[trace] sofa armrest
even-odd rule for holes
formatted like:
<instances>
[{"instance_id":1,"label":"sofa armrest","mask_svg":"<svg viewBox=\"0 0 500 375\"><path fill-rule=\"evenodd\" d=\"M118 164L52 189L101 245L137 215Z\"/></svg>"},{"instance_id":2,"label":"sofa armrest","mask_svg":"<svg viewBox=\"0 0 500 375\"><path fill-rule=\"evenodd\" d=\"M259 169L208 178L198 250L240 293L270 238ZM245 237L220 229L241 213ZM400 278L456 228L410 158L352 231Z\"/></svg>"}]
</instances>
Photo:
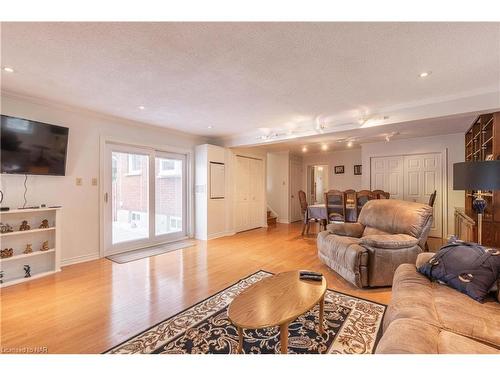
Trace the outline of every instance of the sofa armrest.
<instances>
[{"instance_id":1,"label":"sofa armrest","mask_svg":"<svg viewBox=\"0 0 500 375\"><path fill-rule=\"evenodd\" d=\"M327 229L331 234L335 234L341 236L345 236L359 238L362 236L365 227L361 224L356 222L357 223L334 223L327 225Z\"/></svg>"},{"instance_id":2,"label":"sofa armrest","mask_svg":"<svg viewBox=\"0 0 500 375\"><path fill-rule=\"evenodd\" d=\"M385 234L381 235L371 235L365 236L361 238L361 245L365 245L369 247L375 248L392 249L397 249L410 248L418 245L419 240L416 238L409 235L403 234Z\"/></svg>"},{"instance_id":3,"label":"sofa armrest","mask_svg":"<svg viewBox=\"0 0 500 375\"><path fill-rule=\"evenodd\" d=\"M428 252L423 252L425 253L420 253L417 257L416 263L416 267L417 269L421 267L421 266L429 261L435 254L436 253Z\"/></svg>"}]
</instances>

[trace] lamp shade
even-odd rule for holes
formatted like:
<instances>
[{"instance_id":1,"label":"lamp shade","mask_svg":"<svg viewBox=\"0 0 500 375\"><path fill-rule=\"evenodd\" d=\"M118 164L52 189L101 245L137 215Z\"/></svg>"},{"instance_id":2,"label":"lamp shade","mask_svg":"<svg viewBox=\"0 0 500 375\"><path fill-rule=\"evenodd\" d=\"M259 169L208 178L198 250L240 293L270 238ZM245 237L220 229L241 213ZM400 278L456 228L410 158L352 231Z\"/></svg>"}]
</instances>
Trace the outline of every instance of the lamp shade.
<instances>
[{"instance_id":1,"label":"lamp shade","mask_svg":"<svg viewBox=\"0 0 500 375\"><path fill-rule=\"evenodd\" d=\"M495 160L493 161L480 161L455 163L453 166L453 190L500 190L500 160Z\"/></svg>"}]
</instances>

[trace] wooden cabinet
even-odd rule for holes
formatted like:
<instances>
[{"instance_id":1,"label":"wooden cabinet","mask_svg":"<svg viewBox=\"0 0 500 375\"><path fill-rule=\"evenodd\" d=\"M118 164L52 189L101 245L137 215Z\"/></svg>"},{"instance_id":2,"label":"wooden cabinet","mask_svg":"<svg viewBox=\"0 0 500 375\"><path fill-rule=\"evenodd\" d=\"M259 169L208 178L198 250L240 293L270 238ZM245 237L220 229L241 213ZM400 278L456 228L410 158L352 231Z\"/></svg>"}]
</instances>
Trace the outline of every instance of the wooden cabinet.
<instances>
[{"instance_id":1,"label":"wooden cabinet","mask_svg":"<svg viewBox=\"0 0 500 375\"><path fill-rule=\"evenodd\" d=\"M500 160L500 112L485 114L478 116L465 135L465 160L469 161ZM500 191L493 191L491 196L485 196L484 198L487 202L487 206L483 218L482 243L485 245L500 247ZM474 191L465 191L465 208L464 213L477 224L477 215L472 208L473 196ZM474 233L472 241L477 241L477 232Z\"/></svg>"}]
</instances>

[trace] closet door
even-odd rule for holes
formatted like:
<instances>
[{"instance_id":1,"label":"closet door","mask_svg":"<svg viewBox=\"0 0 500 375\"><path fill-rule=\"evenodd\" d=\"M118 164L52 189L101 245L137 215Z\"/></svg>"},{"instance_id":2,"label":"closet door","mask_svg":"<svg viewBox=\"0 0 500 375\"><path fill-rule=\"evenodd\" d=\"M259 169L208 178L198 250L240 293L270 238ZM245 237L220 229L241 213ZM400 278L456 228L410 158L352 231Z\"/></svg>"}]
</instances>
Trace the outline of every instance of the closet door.
<instances>
[{"instance_id":1,"label":"closet door","mask_svg":"<svg viewBox=\"0 0 500 375\"><path fill-rule=\"evenodd\" d=\"M290 211L289 218L290 222L300 221L302 218L301 208L298 196L298 192L302 186L302 164L300 161L292 159L290 162L290 184L290 205L289 203Z\"/></svg>"},{"instance_id":2,"label":"closet door","mask_svg":"<svg viewBox=\"0 0 500 375\"><path fill-rule=\"evenodd\" d=\"M404 159L402 156L396 156L394 157L376 157L371 159L371 189L376 190L378 189L389 192L392 199L404 199L404 167L403 169Z\"/></svg>"},{"instance_id":3,"label":"closet door","mask_svg":"<svg viewBox=\"0 0 500 375\"><path fill-rule=\"evenodd\" d=\"M249 159L250 171L250 186L249 197L250 201L249 216L249 229L260 227L263 225L264 210L263 207L264 203L263 194L264 189L263 186L263 164L262 160L254 159Z\"/></svg>"},{"instance_id":4,"label":"closet door","mask_svg":"<svg viewBox=\"0 0 500 375\"><path fill-rule=\"evenodd\" d=\"M236 186L235 223L236 231L243 231L249 229L250 219L249 221L250 199L250 159L244 157L236 156Z\"/></svg>"},{"instance_id":5,"label":"closet door","mask_svg":"<svg viewBox=\"0 0 500 375\"><path fill-rule=\"evenodd\" d=\"M433 208L433 226L431 227L430 236L438 237L442 237L442 175L441 154L423 154L419 155L409 155L404 157L404 182L405 190L404 199L410 201L428 204L430 195L436 190L436 199Z\"/></svg>"}]
</instances>

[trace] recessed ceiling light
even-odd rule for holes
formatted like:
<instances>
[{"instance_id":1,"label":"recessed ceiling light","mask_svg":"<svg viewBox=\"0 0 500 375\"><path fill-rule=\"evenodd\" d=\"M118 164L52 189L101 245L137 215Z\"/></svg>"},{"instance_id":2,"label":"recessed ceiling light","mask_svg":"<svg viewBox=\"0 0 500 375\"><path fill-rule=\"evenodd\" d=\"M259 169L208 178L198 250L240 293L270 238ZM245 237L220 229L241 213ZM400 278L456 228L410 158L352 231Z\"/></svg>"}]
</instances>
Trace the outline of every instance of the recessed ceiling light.
<instances>
[{"instance_id":1,"label":"recessed ceiling light","mask_svg":"<svg viewBox=\"0 0 500 375\"><path fill-rule=\"evenodd\" d=\"M145 107L141 105L142 106L137 107L141 110L144 110L145 108Z\"/></svg>"},{"instance_id":2,"label":"recessed ceiling light","mask_svg":"<svg viewBox=\"0 0 500 375\"><path fill-rule=\"evenodd\" d=\"M3 67L2 70L8 73L14 73L15 70L11 67Z\"/></svg>"},{"instance_id":3,"label":"recessed ceiling light","mask_svg":"<svg viewBox=\"0 0 500 375\"><path fill-rule=\"evenodd\" d=\"M347 147L352 147L353 146L353 142L352 141L348 141L347 143Z\"/></svg>"},{"instance_id":4,"label":"recessed ceiling light","mask_svg":"<svg viewBox=\"0 0 500 375\"><path fill-rule=\"evenodd\" d=\"M421 78L425 78L429 76L432 72L430 71L426 71L419 74L420 79Z\"/></svg>"},{"instance_id":5,"label":"recessed ceiling light","mask_svg":"<svg viewBox=\"0 0 500 375\"><path fill-rule=\"evenodd\" d=\"M304 153L308 151L307 147L305 146L302 147L302 152L304 152Z\"/></svg>"},{"instance_id":6,"label":"recessed ceiling light","mask_svg":"<svg viewBox=\"0 0 500 375\"><path fill-rule=\"evenodd\" d=\"M327 144L323 144L321 147L322 150L324 151L328 150L328 145Z\"/></svg>"},{"instance_id":7,"label":"recessed ceiling light","mask_svg":"<svg viewBox=\"0 0 500 375\"><path fill-rule=\"evenodd\" d=\"M213 127L214 126L210 125L206 127L209 129L212 129Z\"/></svg>"}]
</instances>

